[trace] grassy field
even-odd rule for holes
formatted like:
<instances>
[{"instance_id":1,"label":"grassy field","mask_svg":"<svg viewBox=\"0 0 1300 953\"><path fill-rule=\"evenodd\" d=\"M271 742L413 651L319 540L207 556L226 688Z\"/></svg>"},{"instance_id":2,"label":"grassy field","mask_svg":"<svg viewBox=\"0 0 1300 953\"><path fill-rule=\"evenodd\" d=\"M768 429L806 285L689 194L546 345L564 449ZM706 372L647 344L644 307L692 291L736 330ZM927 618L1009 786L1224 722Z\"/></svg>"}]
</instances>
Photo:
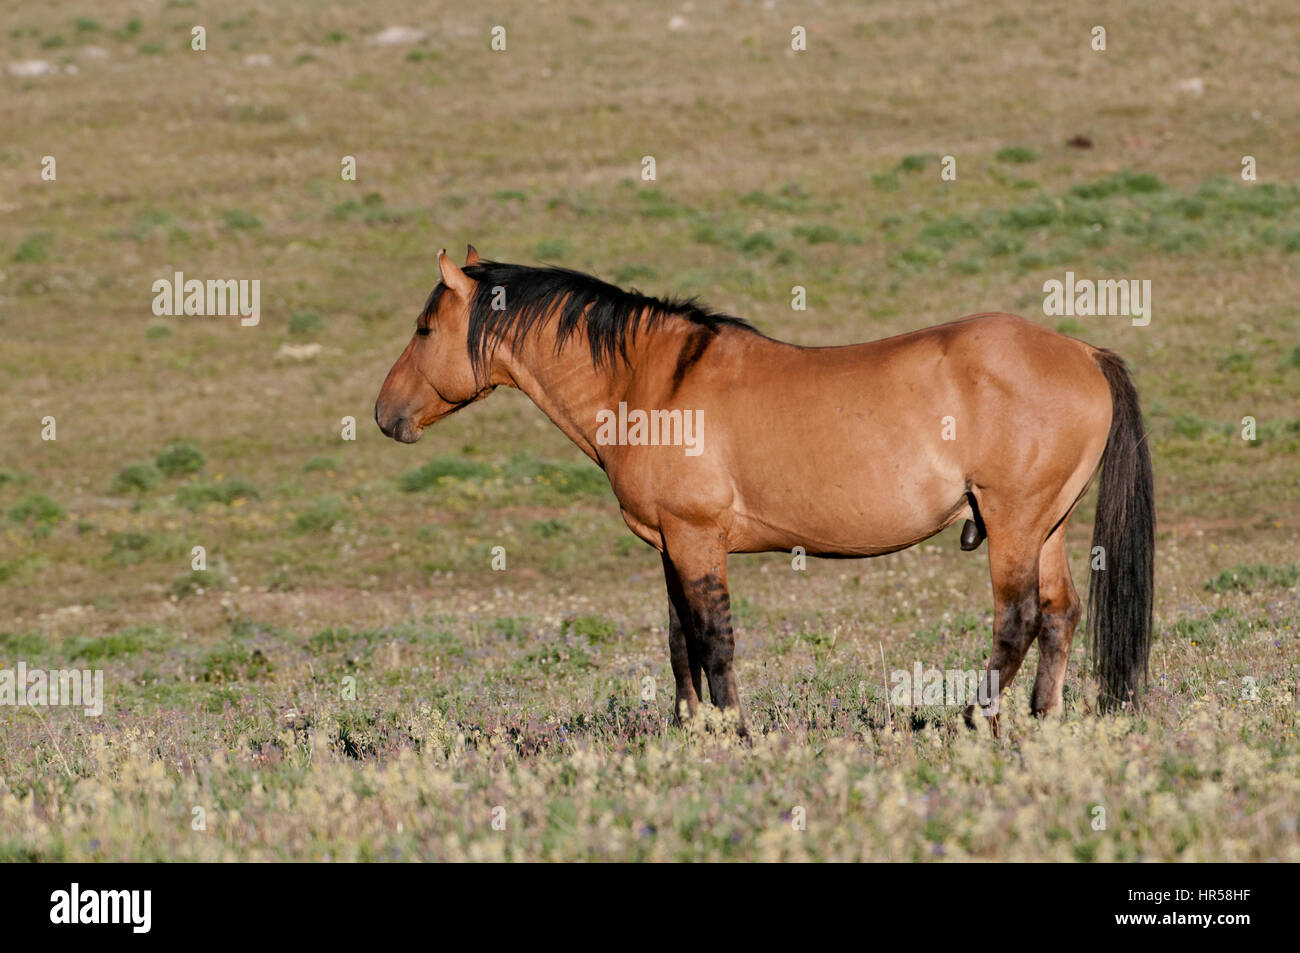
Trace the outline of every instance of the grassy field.
<instances>
[{"instance_id":1,"label":"grassy field","mask_svg":"<svg viewBox=\"0 0 1300 953\"><path fill-rule=\"evenodd\" d=\"M98 719L64 708L0 707L0 858L52 860L431 859L1300 860L1300 303L1300 128L1293 119L1300 23L1283 0L1255 3L1249 17L1201 0L1146 6L1009 3L619 4L602 13L584 2L326 5L48 0L5 15L0 63L0 667L103 669L107 701ZM793 567L783 554L732 559L739 681L755 741L673 726L660 558L628 533L602 474L517 392L501 393L401 447L372 424L373 400L436 277L436 250L469 242L491 259L572 266L653 294L694 294L782 339L812 346L871 339L986 310L1011 310L1125 355L1140 386L1151 432L1160 520L1152 688L1142 715L1098 718L1084 639L1076 640L1061 721L1028 718L1029 677L1010 687L1003 737L965 731L957 708L888 706L884 686L889 669L981 667L992 640L986 552L960 553L955 529L894 557ZM1065 274L1152 280L1153 320L1044 317L1042 283ZM261 280L261 319L154 316L152 282L174 274ZM1086 586L1091 499L1071 528L1076 584ZM791 310L791 286L807 288L808 310ZM508 570L491 571L491 547L506 547ZM807 51L790 50L793 27L807 28ZM1242 181L1242 157L1256 158L1258 181ZM956 157L957 179L941 179L941 156ZM1107 28L1106 50L1090 49L1094 25ZM190 49L193 26L206 28L206 51Z\"/></svg>"}]
</instances>

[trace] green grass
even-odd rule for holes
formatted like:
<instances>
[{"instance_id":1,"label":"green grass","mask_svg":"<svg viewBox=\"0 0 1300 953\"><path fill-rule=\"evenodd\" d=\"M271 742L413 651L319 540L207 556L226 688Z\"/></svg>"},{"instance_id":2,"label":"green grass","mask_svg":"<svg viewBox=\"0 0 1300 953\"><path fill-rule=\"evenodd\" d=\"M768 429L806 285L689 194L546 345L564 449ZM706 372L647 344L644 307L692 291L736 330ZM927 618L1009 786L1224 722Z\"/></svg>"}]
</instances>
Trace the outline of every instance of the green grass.
<instances>
[{"instance_id":1,"label":"green grass","mask_svg":"<svg viewBox=\"0 0 1300 953\"><path fill-rule=\"evenodd\" d=\"M68 514L65 509L47 496L37 493L31 493L24 496L9 508L7 516L11 522L33 524L37 526L48 526L64 520Z\"/></svg>"},{"instance_id":2,"label":"green grass","mask_svg":"<svg viewBox=\"0 0 1300 953\"><path fill-rule=\"evenodd\" d=\"M168 445L159 454L155 461L156 468L168 477L175 477L194 474L202 470L206 458L198 447L190 443L181 442Z\"/></svg>"},{"instance_id":3,"label":"green grass","mask_svg":"<svg viewBox=\"0 0 1300 953\"><path fill-rule=\"evenodd\" d=\"M11 259L14 263L26 264L31 263L39 263L45 261L48 255L47 249L48 237L43 235L33 235L25 238L17 245Z\"/></svg>"},{"instance_id":4,"label":"green grass","mask_svg":"<svg viewBox=\"0 0 1300 953\"><path fill-rule=\"evenodd\" d=\"M296 515L294 522L294 529L301 533L326 532L330 530L344 518L345 512L340 502L333 498L323 498L312 503L309 508Z\"/></svg>"},{"instance_id":5,"label":"green grass","mask_svg":"<svg viewBox=\"0 0 1300 953\"><path fill-rule=\"evenodd\" d=\"M242 209L234 209L223 214L223 222L231 229L244 230L261 229L263 225L260 219L252 213Z\"/></svg>"},{"instance_id":6,"label":"green grass","mask_svg":"<svg viewBox=\"0 0 1300 953\"><path fill-rule=\"evenodd\" d=\"M256 500L260 495L256 487L248 481L236 478L228 480L216 481L195 480L180 487L176 494L177 501L183 506L192 509L211 503L230 505L238 501Z\"/></svg>"},{"instance_id":7,"label":"green grass","mask_svg":"<svg viewBox=\"0 0 1300 953\"><path fill-rule=\"evenodd\" d=\"M1009 146L998 150L995 154L995 159L1000 162L1012 164L1026 164L1038 161L1039 155L1035 150L1027 146Z\"/></svg>"},{"instance_id":8,"label":"green grass","mask_svg":"<svg viewBox=\"0 0 1300 953\"><path fill-rule=\"evenodd\" d=\"M161 476L158 468L151 463L134 463L126 466L115 476L110 488L113 493L141 493L152 489L159 483Z\"/></svg>"},{"instance_id":9,"label":"green grass","mask_svg":"<svg viewBox=\"0 0 1300 953\"><path fill-rule=\"evenodd\" d=\"M418 492L431 490L443 485L447 480L483 480L492 476L495 472L489 464L452 457L439 457L415 470L403 475L399 482L402 489L407 492Z\"/></svg>"},{"instance_id":10,"label":"green grass","mask_svg":"<svg viewBox=\"0 0 1300 953\"><path fill-rule=\"evenodd\" d=\"M307 335L321 331L325 328L325 320L319 315L313 312L296 312L290 317L289 330L292 335L298 336Z\"/></svg>"},{"instance_id":11,"label":"green grass","mask_svg":"<svg viewBox=\"0 0 1300 953\"><path fill-rule=\"evenodd\" d=\"M1256 592L1273 588L1290 588L1295 586L1300 577L1300 565L1291 565L1276 567L1261 564L1249 565L1243 564L1222 572L1205 584L1205 589L1210 592L1223 593L1235 591L1248 592Z\"/></svg>"}]
</instances>

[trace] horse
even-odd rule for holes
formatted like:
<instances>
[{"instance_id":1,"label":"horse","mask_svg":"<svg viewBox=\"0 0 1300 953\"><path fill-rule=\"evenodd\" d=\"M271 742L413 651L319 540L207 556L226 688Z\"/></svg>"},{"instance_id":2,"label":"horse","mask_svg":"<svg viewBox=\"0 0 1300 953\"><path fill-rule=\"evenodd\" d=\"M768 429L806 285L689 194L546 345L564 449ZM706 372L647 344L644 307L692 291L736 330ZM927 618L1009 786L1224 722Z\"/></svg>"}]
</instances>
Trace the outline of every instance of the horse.
<instances>
[{"instance_id":1,"label":"horse","mask_svg":"<svg viewBox=\"0 0 1300 953\"><path fill-rule=\"evenodd\" d=\"M661 554L668 599L668 648L676 692L674 719L680 724L696 717L707 681L709 700L746 732L733 665L735 650L727 576L729 553L798 552L820 557L872 557L912 547L964 518L961 548L974 550L987 538L993 602L993 644L981 681L980 711L997 733L998 702L1036 638L1040 649L1030 713L1042 717L1061 713L1067 663L1082 608L1066 558L1068 520L1099 472L1087 623L1100 712L1135 708L1146 679L1153 625L1155 512L1152 466L1137 391L1122 357L1009 314L983 313L884 339L842 346L804 347L769 338L747 322L687 300L653 298L572 270L485 261L470 245L464 268L438 253L439 276L406 347L387 374L375 403L375 421L385 436L414 443L429 426L506 386L519 389L606 474L628 528Z\"/></svg>"}]
</instances>

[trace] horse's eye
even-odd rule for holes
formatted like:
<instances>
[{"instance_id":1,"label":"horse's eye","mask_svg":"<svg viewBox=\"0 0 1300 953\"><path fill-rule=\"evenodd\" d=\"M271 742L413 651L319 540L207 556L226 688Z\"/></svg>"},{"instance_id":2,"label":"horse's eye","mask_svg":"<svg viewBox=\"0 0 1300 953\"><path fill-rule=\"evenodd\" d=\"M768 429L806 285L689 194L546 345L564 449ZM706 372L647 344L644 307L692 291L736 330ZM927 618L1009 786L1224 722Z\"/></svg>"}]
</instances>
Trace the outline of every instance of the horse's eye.
<instances>
[{"instance_id":1,"label":"horse's eye","mask_svg":"<svg viewBox=\"0 0 1300 953\"><path fill-rule=\"evenodd\" d=\"M416 329L418 334L423 337L428 336L431 332L431 327L420 327Z\"/></svg>"}]
</instances>

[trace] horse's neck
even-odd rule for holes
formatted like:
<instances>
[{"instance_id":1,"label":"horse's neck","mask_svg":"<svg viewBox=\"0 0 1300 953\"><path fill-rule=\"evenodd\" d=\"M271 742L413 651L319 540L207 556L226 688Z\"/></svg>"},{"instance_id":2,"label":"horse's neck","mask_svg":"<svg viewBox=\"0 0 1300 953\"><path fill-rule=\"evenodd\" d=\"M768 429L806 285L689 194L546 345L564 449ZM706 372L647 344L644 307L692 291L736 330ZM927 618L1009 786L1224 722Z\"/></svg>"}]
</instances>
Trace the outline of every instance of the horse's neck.
<instances>
[{"instance_id":1,"label":"horse's neck","mask_svg":"<svg viewBox=\"0 0 1300 953\"><path fill-rule=\"evenodd\" d=\"M517 350L502 346L495 359L500 369L501 382L520 390L585 453L595 461L600 462L595 439L598 411L617 406L620 395L626 390L630 369L617 359L612 366L597 367L593 365L584 332L572 336L557 354L552 334L528 335Z\"/></svg>"}]
</instances>

